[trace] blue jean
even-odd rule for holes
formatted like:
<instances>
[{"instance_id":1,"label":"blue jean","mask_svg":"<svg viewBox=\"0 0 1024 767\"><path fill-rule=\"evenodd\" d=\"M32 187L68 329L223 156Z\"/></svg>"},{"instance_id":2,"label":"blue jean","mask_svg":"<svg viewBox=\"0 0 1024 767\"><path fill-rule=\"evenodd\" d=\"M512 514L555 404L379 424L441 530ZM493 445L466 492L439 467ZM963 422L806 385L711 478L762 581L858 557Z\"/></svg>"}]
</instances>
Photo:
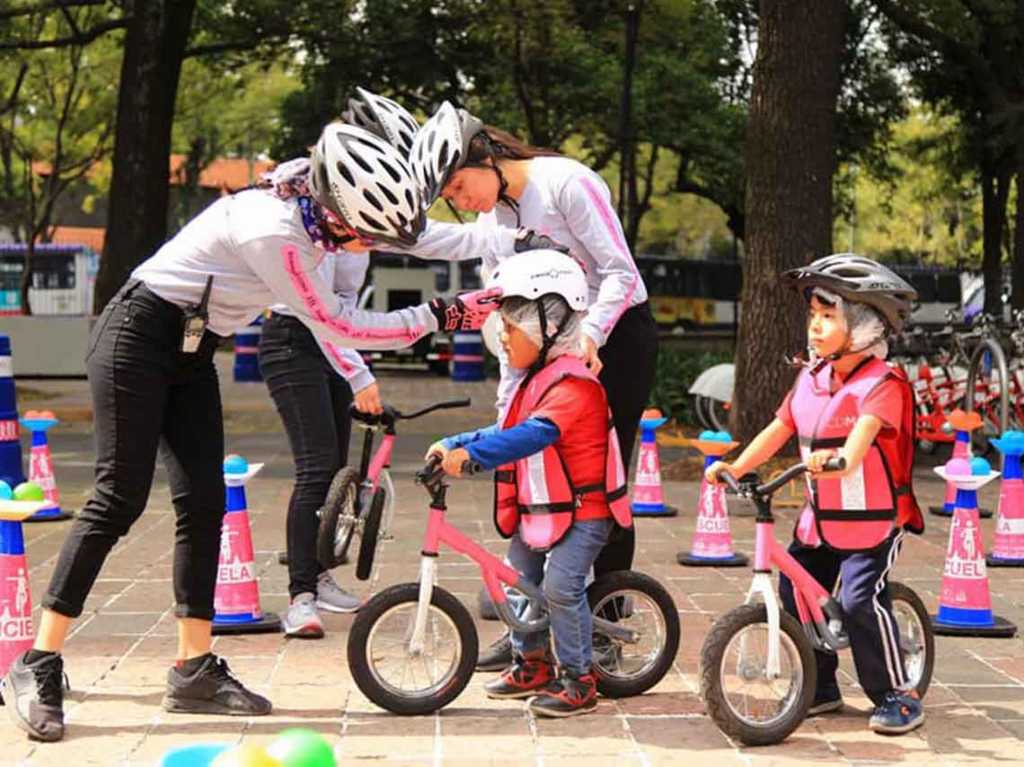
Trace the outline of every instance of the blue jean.
<instances>
[{"instance_id":1,"label":"blue jean","mask_svg":"<svg viewBox=\"0 0 1024 767\"><path fill-rule=\"evenodd\" d=\"M529 548L517 533L510 541L508 561L528 582L542 586L550 617L550 624L556 658L562 668L578 675L590 671L592 647L592 617L586 596L586 578L595 560L607 542L613 524L611 518L575 522L563 538L549 552L536 552ZM548 632L521 633L512 631L513 652L518 655L546 649L549 639Z\"/></svg>"}]
</instances>

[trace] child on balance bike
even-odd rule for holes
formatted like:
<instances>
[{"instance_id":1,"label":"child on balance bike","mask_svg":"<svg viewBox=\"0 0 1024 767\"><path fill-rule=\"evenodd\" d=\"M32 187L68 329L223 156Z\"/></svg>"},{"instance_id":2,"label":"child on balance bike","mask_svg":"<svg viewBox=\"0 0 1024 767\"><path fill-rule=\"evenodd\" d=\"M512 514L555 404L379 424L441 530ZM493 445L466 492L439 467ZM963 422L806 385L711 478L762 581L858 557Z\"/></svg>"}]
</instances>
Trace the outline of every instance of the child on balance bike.
<instances>
[{"instance_id":1,"label":"child on balance bike","mask_svg":"<svg viewBox=\"0 0 1024 767\"><path fill-rule=\"evenodd\" d=\"M432 446L426 456L440 455L446 473L459 477L464 462L472 460L485 469L496 468L494 521L502 536L511 539L507 559L528 580L543 587L548 606L557 671L548 650L548 633L512 633L513 663L485 687L488 695L495 698L530 698L529 707L538 716L565 717L589 712L596 707L596 680L591 670L592 616L586 595L586 578L615 525L631 526L625 474L603 386L577 355L581 347L581 322L587 307L587 284L581 267L570 257L555 250L536 250L505 260L494 274L490 286L501 288L502 341L510 366L527 370L501 423L483 429L451 436Z\"/></svg>"},{"instance_id":2,"label":"child on balance bike","mask_svg":"<svg viewBox=\"0 0 1024 767\"><path fill-rule=\"evenodd\" d=\"M912 287L889 269L869 259L847 253L828 256L782 276L808 302L808 344L810 357L773 420L733 463L718 462L707 468L706 479L715 483L722 469L737 478L759 467L797 434L803 461L810 467L808 501L798 521L790 553L828 591L840 580L840 597L859 681L875 707L868 726L877 733L900 734L914 730L924 722L923 705L911 691L901 659L898 631L888 596L888 575L895 562L906 532L923 533L923 519L911 487L914 446L914 398L907 377L886 363L886 336L901 331L917 295ZM816 651L817 688L809 714L839 711L844 705L836 679L837 655ZM791 581L782 574L779 589L786 611L797 616ZM846 469L841 472L822 472L827 459L845 457Z\"/></svg>"}]
</instances>

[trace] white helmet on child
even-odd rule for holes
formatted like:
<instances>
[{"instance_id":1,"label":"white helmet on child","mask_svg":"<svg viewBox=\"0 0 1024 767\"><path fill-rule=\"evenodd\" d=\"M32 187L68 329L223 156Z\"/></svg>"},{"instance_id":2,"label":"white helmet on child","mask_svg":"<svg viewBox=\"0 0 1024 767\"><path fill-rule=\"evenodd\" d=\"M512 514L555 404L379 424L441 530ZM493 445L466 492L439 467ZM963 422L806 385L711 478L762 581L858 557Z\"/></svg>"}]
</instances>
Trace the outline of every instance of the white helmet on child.
<instances>
[{"instance_id":1,"label":"white helmet on child","mask_svg":"<svg viewBox=\"0 0 1024 767\"><path fill-rule=\"evenodd\" d=\"M362 128L334 121L327 125L311 152L309 186L311 197L336 219L362 237L405 246L413 245L425 226L426 217L418 187L407 162L400 152L384 140Z\"/></svg>"},{"instance_id":2,"label":"white helmet on child","mask_svg":"<svg viewBox=\"0 0 1024 767\"><path fill-rule=\"evenodd\" d=\"M550 249L538 249L524 252L503 260L494 271L487 283L487 287L501 287L503 300L512 297L520 297L535 301L546 295L556 295L564 299L572 311L585 311L588 305L588 288L585 275L579 263L561 251Z\"/></svg>"},{"instance_id":3,"label":"white helmet on child","mask_svg":"<svg viewBox=\"0 0 1024 767\"><path fill-rule=\"evenodd\" d=\"M414 139L419 129L419 124L407 110L395 101L357 87L357 96L348 100L348 108L341 116L345 122L365 129L388 141L406 157L410 154Z\"/></svg>"}]
</instances>

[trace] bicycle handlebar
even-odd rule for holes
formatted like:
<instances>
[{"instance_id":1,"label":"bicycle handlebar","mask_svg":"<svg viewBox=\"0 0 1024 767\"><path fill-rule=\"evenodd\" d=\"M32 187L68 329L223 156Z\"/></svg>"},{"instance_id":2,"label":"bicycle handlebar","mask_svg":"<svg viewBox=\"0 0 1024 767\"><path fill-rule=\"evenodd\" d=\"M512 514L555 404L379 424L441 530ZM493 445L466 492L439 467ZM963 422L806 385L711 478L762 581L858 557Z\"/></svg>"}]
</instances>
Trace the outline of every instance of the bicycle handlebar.
<instances>
[{"instance_id":1,"label":"bicycle handlebar","mask_svg":"<svg viewBox=\"0 0 1024 767\"><path fill-rule=\"evenodd\" d=\"M409 413L404 413L386 404L381 414L370 414L357 410L354 404L350 406L350 414L353 419L370 426L382 424L387 426L392 425L398 420L408 420L415 419L432 412L443 409L453 409L471 406L471 400L467 398L456 400L446 401L430 405L420 410Z\"/></svg>"},{"instance_id":2,"label":"bicycle handlebar","mask_svg":"<svg viewBox=\"0 0 1024 767\"><path fill-rule=\"evenodd\" d=\"M430 457L424 466L415 475L415 480L416 484L427 485L437 480L444 472L441 466L441 458L435 454ZM462 463L461 472L463 476L470 476L484 470L481 464L472 460L467 460Z\"/></svg>"},{"instance_id":3,"label":"bicycle handlebar","mask_svg":"<svg viewBox=\"0 0 1024 767\"><path fill-rule=\"evenodd\" d=\"M718 477L722 480L738 495L748 497L756 496L769 497L786 483L808 471L806 464L802 462L793 465L785 470L777 477L769 482L758 485L751 483L740 483L728 472L720 471ZM839 457L828 460L823 467L823 471L843 471L846 466L846 458Z\"/></svg>"}]
</instances>

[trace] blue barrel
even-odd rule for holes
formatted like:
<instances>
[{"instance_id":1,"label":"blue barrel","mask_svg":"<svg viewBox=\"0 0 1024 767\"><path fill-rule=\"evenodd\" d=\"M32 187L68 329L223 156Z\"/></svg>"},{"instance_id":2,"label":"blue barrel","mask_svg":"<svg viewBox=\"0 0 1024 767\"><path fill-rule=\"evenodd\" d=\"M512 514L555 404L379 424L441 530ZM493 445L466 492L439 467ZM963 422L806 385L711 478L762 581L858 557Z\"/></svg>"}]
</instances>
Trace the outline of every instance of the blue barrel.
<instances>
[{"instance_id":1,"label":"blue barrel","mask_svg":"<svg viewBox=\"0 0 1024 767\"><path fill-rule=\"evenodd\" d=\"M259 382L263 381L258 362L258 350L262 329L262 316L243 329L236 331L235 336L235 356L233 374L234 382Z\"/></svg>"},{"instance_id":2,"label":"blue barrel","mask_svg":"<svg viewBox=\"0 0 1024 767\"><path fill-rule=\"evenodd\" d=\"M26 480L23 470L15 387L13 378L12 355L10 339L8 335L0 335L0 479L15 487Z\"/></svg>"},{"instance_id":3,"label":"blue barrel","mask_svg":"<svg viewBox=\"0 0 1024 767\"><path fill-rule=\"evenodd\" d=\"M484 381L484 359L482 335L477 331L471 332L458 332L453 335L453 362L451 370L451 379L457 381Z\"/></svg>"}]
</instances>

